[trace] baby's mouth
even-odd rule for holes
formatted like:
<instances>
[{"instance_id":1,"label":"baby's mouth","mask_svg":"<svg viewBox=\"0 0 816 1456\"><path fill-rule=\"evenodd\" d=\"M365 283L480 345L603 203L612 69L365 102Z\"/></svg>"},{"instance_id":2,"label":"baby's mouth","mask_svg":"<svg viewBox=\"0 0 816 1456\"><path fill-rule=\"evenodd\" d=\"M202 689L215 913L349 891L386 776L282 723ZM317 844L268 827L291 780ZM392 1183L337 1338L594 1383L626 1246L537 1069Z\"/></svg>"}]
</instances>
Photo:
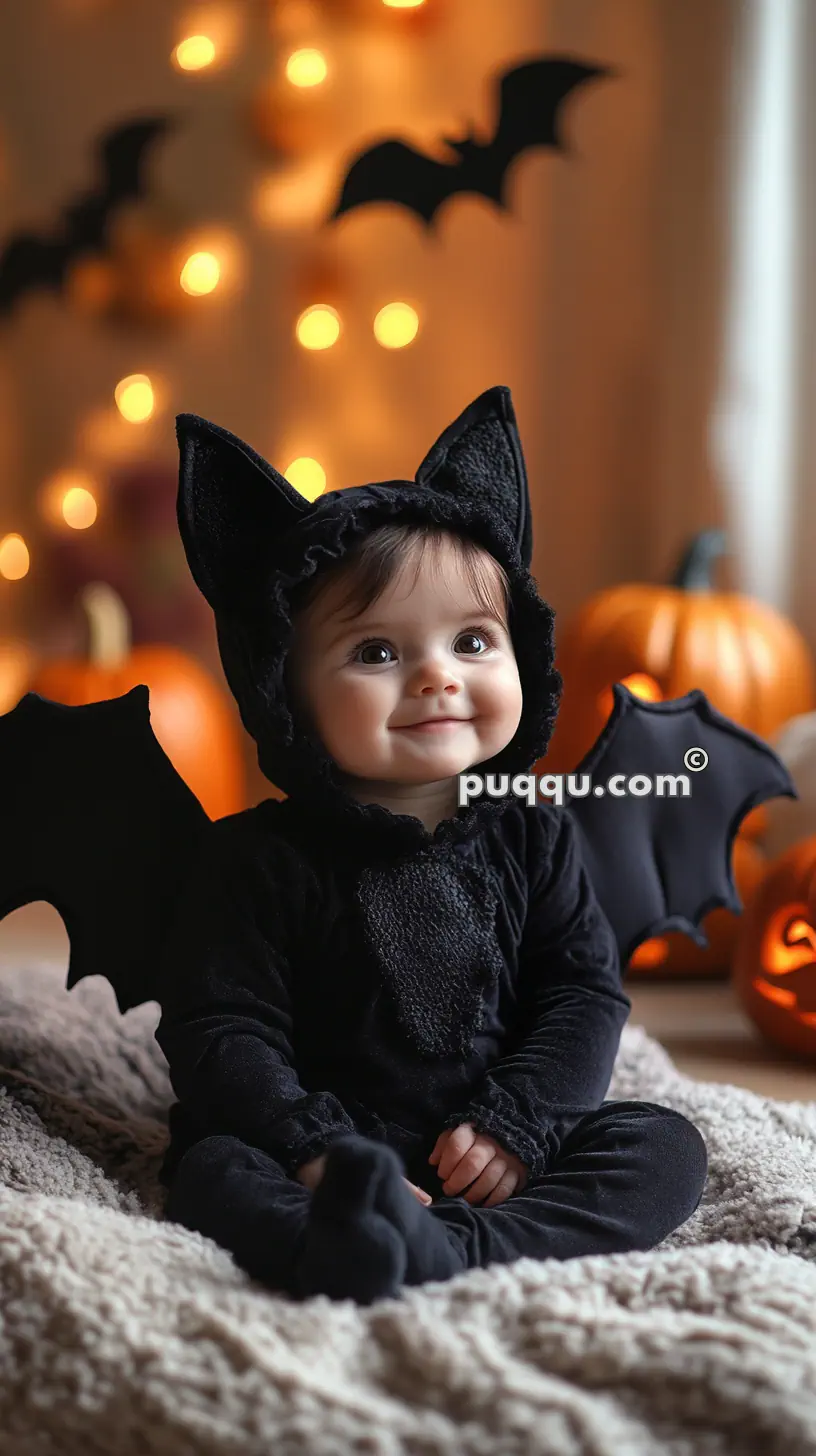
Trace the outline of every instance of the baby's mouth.
<instances>
[{"instance_id":1,"label":"baby's mouth","mask_svg":"<svg viewBox=\"0 0 816 1456\"><path fill-rule=\"evenodd\" d=\"M472 721L471 719L448 717L439 717L420 721L416 723L398 726L394 731L398 731L414 733L429 733L451 731Z\"/></svg>"}]
</instances>

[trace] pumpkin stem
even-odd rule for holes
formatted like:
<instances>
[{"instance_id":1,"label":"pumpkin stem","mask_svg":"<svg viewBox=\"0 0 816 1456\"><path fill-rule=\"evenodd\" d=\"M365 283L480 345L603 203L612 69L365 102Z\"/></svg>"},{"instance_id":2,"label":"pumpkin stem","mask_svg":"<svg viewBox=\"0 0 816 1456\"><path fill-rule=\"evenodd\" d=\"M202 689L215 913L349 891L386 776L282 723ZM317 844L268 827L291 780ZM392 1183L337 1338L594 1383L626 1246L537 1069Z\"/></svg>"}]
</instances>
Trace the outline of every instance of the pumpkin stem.
<instances>
[{"instance_id":1,"label":"pumpkin stem","mask_svg":"<svg viewBox=\"0 0 816 1456\"><path fill-rule=\"evenodd\" d=\"M119 665L128 655L131 643L130 626L128 614L124 604L113 588L104 582L93 582L86 585L80 594L80 600L87 617L89 628L89 659L95 666L112 667Z\"/></svg>"},{"instance_id":2,"label":"pumpkin stem","mask_svg":"<svg viewBox=\"0 0 816 1456\"><path fill-rule=\"evenodd\" d=\"M685 590L710 590L712 586L712 566L725 552L727 543L725 531L718 529L708 529L698 533L692 540L683 555L671 581L672 586Z\"/></svg>"}]
</instances>

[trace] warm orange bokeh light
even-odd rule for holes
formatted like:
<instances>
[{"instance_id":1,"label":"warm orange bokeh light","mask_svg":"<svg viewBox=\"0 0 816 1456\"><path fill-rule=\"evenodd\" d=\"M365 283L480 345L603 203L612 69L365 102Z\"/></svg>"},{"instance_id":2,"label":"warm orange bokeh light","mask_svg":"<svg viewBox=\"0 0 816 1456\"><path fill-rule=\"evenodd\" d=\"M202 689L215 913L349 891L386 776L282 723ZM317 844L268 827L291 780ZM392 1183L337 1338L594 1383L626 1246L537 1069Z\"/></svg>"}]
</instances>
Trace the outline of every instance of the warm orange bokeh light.
<instances>
[{"instance_id":1,"label":"warm orange bokeh light","mask_svg":"<svg viewBox=\"0 0 816 1456\"><path fill-rule=\"evenodd\" d=\"M311 350L322 350L333 346L338 340L341 330L341 323L339 313L331 305L316 304L306 309L298 318L295 331L298 342L304 347Z\"/></svg>"},{"instance_id":2,"label":"warm orange bokeh light","mask_svg":"<svg viewBox=\"0 0 816 1456\"><path fill-rule=\"evenodd\" d=\"M299 457L292 461L284 472L284 476L295 489L309 501L313 501L325 490L326 482L326 474L319 462L310 457Z\"/></svg>"},{"instance_id":3,"label":"warm orange bokeh light","mask_svg":"<svg viewBox=\"0 0 816 1456\"><path fill-rule=\"evenodd\" d=\"M0 543L0 576L7 580L19 580L27 575L30 565L30 556L24 539L18 533L12 533L5 536Z\"/></svg>"},{"instance_id":4,"label":"warm orange bokeh light","mask_svg":"<svg viewBox=\"0 0 816 1456\"><path fill-rule=\"evenodd\" d=\"M669 942L663 937L655 937L641 943L632 954L629 963L630 967L641 970L653 969L664 964L669 956Z\"/></svg>"},{"instance_id":5,"label":"warm orange bokeh light","mask_svg":"<svg viewBox=\"0 0 816 1456\"><path fill-rule=\"evenodd\" d=\"M328 71L326 60L320 51L310 48L303 48L293 52L288 58L285 70L287 78L293 85L304 88L321 84L326 78Z\"/></svg>"},{"instance_id":6,"label":"warm orange bokeh light","mask_svg":"<svg viewBox=\"0 0 816 1456\"><path fill-rule=\"evenodd\" d=\"M71 487L64 493L61 504L61 513L66 525L72 529L79 530L87 529L96 522L98 511L96 501L92 493L83 487Z\"/></svg>"},{"instance_id":7,"label":"warm orange bokeh light","mask_svg":"<svg viewBox=\"0 0 816 1456\"><path fill-rule=\"evenodd\" d=\"M376 339L384 347L394 349L405 347L413 341L419 329L419 319L417 313L410 305L400 302L393 302L383 307L376 315L373 326Z\"/></svg>"},{"instance_id":8,"label":"warm orange bokeh light","mask_svg":"<svg viewBox=\"0 0 816 1456\"><path fill-rule=\"evenodd\" d=\"M663 700L663 694L660 686L653 677L645 673L637 672L620 679L621 683L635 696L645 701L657 702ZM598 709L606 721L610 717L614 704L614 696L611 688L605 688L598 698Z\"/></svg>"},{"instance_id":9,"label":"warm orange bokeh light","mask_svg":"<svg viewBox=\"0 0 816 1456\"><path fill-rule=\"evenodd\" d=\"M195 35L186 38L176 47L172 54L172 60L178 70L190 72L205 69L213 63L216 57L216 46L210 37L203 35Z\"/></svg>"},{"instance_id":10,"label":"warm orange bokeh light","mask_svg":"<svg viewBox=\"0 0 816 1456\"><path fill-rule=\"evenodd\" d=\"M114 392L116 404L123 418L133 423L141 423L150 418L154 411L155 405L154 391L150 380L147 375L136 374L127 377L120 381Z\"/></svg>"},{"instance_id":11,"label":"warm orange bokeh light","mask_svg":"<svg viewBox=\"0 0 816 1456\"><path fill-rule=\"evenodd\" d=\"M201 251L191 254L186 261L180 275L180 283L185 292L192 296L202 296L212 292L218 285L221 275L220 262L212 252Z\"/></svg>"},{"instance_id":12,"label":"warm orange bokeh light","mask_svg":"<svg viewBox=\"0 0 816 1456\"><path fill-rule=\"evenodd\" d=\"M97 483L91 474L81 469L66 468L59 471L47 480L38 494L38 510L41 517L51 529L62 530L67 526L73 529L84 529L94 523L98 513Z\"/></svg>"}]
</instances>

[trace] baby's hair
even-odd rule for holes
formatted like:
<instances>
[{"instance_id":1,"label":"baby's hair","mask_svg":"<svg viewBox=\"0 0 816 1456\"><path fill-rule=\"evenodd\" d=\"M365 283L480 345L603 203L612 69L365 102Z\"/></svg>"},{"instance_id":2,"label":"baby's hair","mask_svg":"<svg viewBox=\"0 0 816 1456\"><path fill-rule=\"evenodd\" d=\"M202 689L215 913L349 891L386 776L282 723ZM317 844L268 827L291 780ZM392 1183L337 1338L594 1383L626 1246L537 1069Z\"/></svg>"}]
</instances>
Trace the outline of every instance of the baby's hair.
<instances>
[{"instance_id":1,"label":"baby's hair","mask_svg":"<svg viewBox=\"0 0 816 1456\"><path fill-rule=\"evenodd\" d=\"M296 612L314 603L330 585L342 580L349 586L338 605L337 615L353 617L362 614L379 598L405 563L413 559L416 565L415 584L425 552L429 547L437 553L444 540L454 545L458 561L482 610L502 623L507 623L510 606L510 590L507 575L500 563L484 548L471 539L428 523L412 524L386 524L376 528L338 564L304 583L292 594L291 605Z\"/></svg>"}]
</instances>

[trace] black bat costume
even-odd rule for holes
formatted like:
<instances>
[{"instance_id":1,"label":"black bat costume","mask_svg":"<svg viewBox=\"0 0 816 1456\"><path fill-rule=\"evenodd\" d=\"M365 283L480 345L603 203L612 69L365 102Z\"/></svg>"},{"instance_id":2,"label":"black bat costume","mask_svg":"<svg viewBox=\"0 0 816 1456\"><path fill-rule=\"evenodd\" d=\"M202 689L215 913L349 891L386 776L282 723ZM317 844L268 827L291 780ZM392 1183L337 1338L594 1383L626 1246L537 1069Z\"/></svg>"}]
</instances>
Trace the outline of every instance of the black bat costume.
<instances>
[{"instance_id":1,"label":"black bat costume","mask_svg":"<svg viewBox=\"0 0 816 1456\"><path fill-rule=\"evenodd\" d=\"M121 1009L155 997L162 1010L156 1033L178 1099L170 1111L171 1140L160 1176L168 1191L166 1216L222 1244L255 1280L300 1300L319 1293L363 1303L495 1262L650 1249L686 1220L699 1204L708 1170L704 1138L688 1119L666 1106L605 1098L630 1003L622 988L620 964L646 936L677 927L702 940L697 923L716 904L740 907L729 868L732 842L744 814L768 796L794 793L789 775L768 745L713 710L700 692L670 703L643 705L617 684L613 715L584 764L598 785L617 773L676 774L691 746L710 755L690 797L579 797L562 806L485 793L430 832L418 817L355 801L323 747L297 718L286 677L294 592L382 523L427 522L479 542L503 565L510 582L510 627L523 693L522 719L510 744L477 771L522 776L543 756L555 721L561 681L554 665L553 614L531 577L531 513L523 458L509 389L482 393L442 434L411 481L390 481L330 492L309 504L277 471L234 435L194 415L180 415L179 527L193 578L213 608L224 671L265 776L287 794L211 824L151 735L145 687L105 703L66 709L30 694L0 722L0 758L10 770L4 798L18 832L0 859L0 914L40 897L60 908L71 938L70 983L95 972L111 980ZM521 1160L529 1176L524 1187L489 1209L446 1194L429 1156L442 1130L467 1122ZM295 1180L298 1168L326 1153L325 1173L314 1193ZM433 1195L430 1207L418 1202L405 1177Z\"/></svg>"}]
</instances>

